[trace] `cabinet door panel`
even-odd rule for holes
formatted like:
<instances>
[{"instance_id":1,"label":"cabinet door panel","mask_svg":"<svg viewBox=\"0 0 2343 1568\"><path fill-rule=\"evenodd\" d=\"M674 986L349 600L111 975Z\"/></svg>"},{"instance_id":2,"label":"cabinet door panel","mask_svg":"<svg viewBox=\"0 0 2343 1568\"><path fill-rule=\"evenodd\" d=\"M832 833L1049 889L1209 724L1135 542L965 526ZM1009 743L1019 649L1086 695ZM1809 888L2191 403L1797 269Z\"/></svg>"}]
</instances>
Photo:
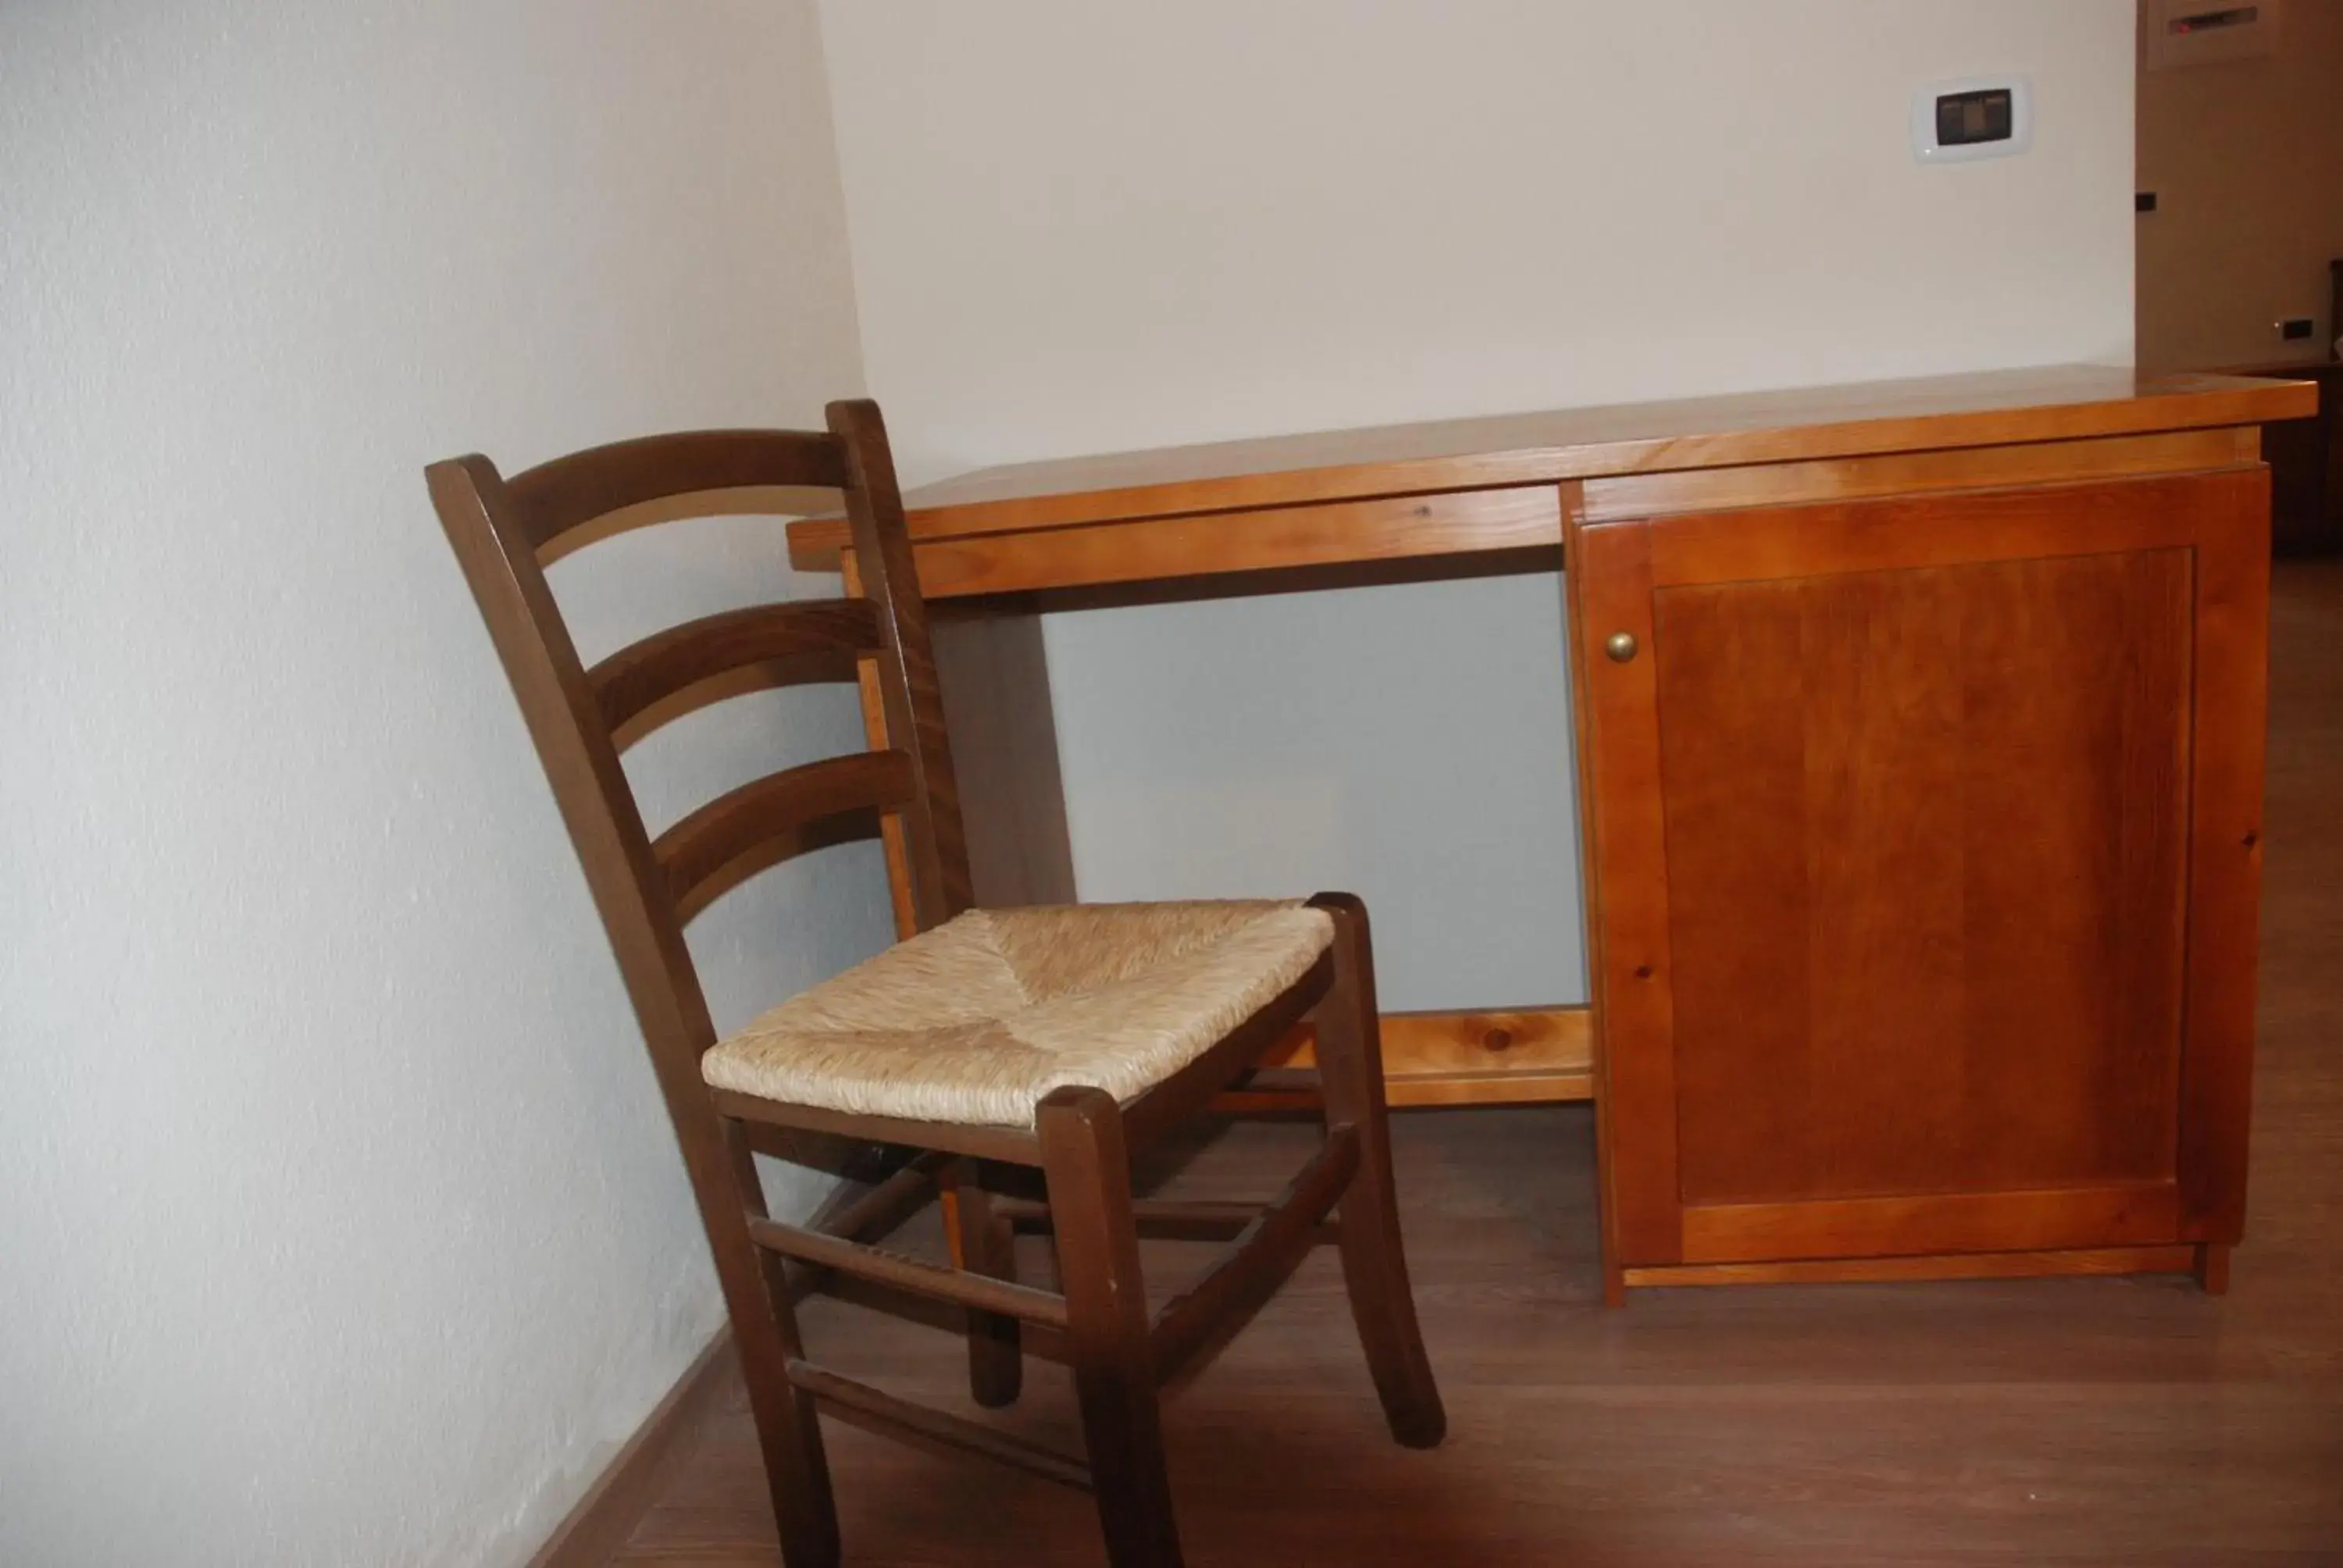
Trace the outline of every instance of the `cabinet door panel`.
<instances>
[{"instance_id":1,"label":"cabinet door panel","mask_svg":"<svg viewBox=\"0 0 2343 1568\"><path fill-rule=\"evenodd\" d=\"M2172 1178L2179 1045L2184 752L2188 725L2190 557L2165 550L1665 588L1655 594L1654 644L1670 879L1681 1199L1692 1204L2026 1188Z\"/></svg>"},{"instance_id":2,"label":"cabinet door panel","mask_svg":"<svg viewBox=\"0 0 2343 1568\"><path fill-rule=\"evenodd\" d=\"M1606 1224L1612 1266L2234 1240L2241 1226L2258 850L2267 489L2258 468L2162 478L1775 508L1588 526L1573 511L1567 542L1587 792Z\"/></svg>"}]
</instances>

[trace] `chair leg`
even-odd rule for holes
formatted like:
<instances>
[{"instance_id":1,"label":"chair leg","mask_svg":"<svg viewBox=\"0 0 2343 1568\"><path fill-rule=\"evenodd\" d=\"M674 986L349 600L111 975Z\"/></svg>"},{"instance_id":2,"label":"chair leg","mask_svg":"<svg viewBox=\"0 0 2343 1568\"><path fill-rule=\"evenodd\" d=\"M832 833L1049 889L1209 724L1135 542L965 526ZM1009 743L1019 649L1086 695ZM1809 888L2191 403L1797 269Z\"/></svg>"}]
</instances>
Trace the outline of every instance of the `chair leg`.
<instances>
[{"instance_id":1,"label":"chair leg","mask_svg":"<svg viewBox=\"0 0 2343 1568\"><path fill-rule=\"evenodd\" d=\"M1339 1243L1352 1312L1392 1433L1404 1446L1435 1447L1445 1433L1444 1410L1420 1333L1404 1259L1395 1200L1369 929L1364 903L1350 894L1320 894L1311 904L1331 914L1335 923L1333 985L1315 1010L1316 1051L1329 1126L1347 1122L1358 1130L1359 1168L1339 1206Z\"/></svg>"},{"instance_id":2,"label":"chair leg","mask_svg":"<svg viewBox=\"0 0 2343 1568\"><path fill-rule=\"evenodd\" d=\"M785 1568L836 1568L840 1560L840 1532L816 1400L789 1381L787 1363L803 1354L783 1259L754 1244L746 1221L767 1214L752 1154L737 1124L726 1122L720 1134L729 1171L704 1173L692 1160L694 1181L733 1329L767 1472Z\"/></svg>"},{"instance_id":3,"label":"chair leg","mask_svg":"<svg viewBox=\"0 0 2343 1568\"><path fill-rule=\"evenodd\" d=\"M953 1266L1003 1281L1016 1280L1012 1234L1008 1224L993 1212L979 1163L970 1161L956 1163L946 1176L941 1196ZM966 1314L971 1396L979 1405L996 1409L1014 1402L1021 1389L1021 1325L1014 1317L971 1309Z\"/></svg>"},{"instance_id":4,"label":"chair leg","mask_svg":"<svg viewBox=\"0 0 2343 1568\"><path fill-rule=\"evenodd\" d=\"M1130 1182L1130 1164L1120 1109L1111 1096L1093 1087L1055 1090L1039 1107L1037 1125L1069 1318L1068 1346L1075 1377L1098 1505L1111 1568L1178 1568L1182 1561L1167 1477Z\"/></svg>"}]
</instances>

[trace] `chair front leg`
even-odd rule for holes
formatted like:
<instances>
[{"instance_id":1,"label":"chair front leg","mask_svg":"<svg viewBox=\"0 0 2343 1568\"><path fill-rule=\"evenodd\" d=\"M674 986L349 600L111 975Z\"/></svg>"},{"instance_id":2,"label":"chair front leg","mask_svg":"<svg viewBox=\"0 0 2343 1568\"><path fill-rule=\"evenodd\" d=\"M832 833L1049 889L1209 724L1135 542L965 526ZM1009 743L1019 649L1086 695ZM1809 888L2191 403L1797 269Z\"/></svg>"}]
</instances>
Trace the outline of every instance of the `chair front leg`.
<instances>
[{"instance_id":1,"label":"chair front leg","mask_svg":"<svg viewBox=\"0 0 2343 1568\"><path fill-rule=\"evenodd\" d=\"M953 1165L946 1176L941 1196L953 1265L968 1271L1012 1282L1016 1279L1012 1232L1008 1223L994 1213L978 1161L963 1161ZM970 1308L966 1315L971 1397L979 1405L996 1409L1017 1400L1021 1387L1021 1332L1016 1318Z\"/></svg>"},{"instance_id":2,"label":"chair front leg","mask_svg":"<svg viewBox=\"0 0 2343 1568\"><path fill-rule=\"evenodd\" d=\"M1055 1090L1040 1105L1036 1122L1069 1321L1067 1332L1099 1510L1111 1568L1178 1568L1182 1561L1164 1458L1145 1296L1131 1191L1131 1170L1121 1111L1112 1096L1094 1087Z\"/></svg>"},{"instance_id":3,"label":"chair front leg","mask_svg":"<svg viewBox=\"0 0 2343 1568\"><path fill-rule=\"evenodd\" d=\"M1318 1062L1328 1126L1348 1123L1356 1129L1359 1143L1358 1170L1339 1205L1339 1241L1349 1302L1390 1429L1398 1442L1419 1449L1438 1445L1445 1432L1444 1410L1421 1336L1406 1267L1396 1205L1368 920L1364 904L1353 895L1327 893L1310 901L1333 917L1335 974L1331 990L1313 1012Z\"/></svg>"},{"instance_id":4,"label":"chair front leg","mask_svg":"<svg viewBox=\"0 0 2343 1568\"><path fill-rule=\"evenodd\" d=\"M709 1141L722 1141L709 1161L686 1138L685 1151L733 1329L765 1463L785 1568L838 1568L841 1543L816 1400L789 1381L789 1362L804 1355L783 1258L755 1244L747 1221L767 1213L752 1152L738 1123L725 1121Z\"/></svg>"}]
</instances>

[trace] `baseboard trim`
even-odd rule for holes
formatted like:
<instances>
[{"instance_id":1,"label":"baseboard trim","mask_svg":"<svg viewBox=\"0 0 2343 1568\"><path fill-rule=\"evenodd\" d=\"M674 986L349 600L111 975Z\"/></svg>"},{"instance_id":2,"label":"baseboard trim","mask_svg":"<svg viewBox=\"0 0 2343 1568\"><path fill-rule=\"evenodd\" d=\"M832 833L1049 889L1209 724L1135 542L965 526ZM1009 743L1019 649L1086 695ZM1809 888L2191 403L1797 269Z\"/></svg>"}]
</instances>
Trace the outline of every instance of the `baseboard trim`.
<instances>
[{"instance_id":1,"label":"baseboard trim","mask_svg":"<svg viewBox=\"0 0 2343 1568\"><path fill-rule=\"evenodd\" d=\"M689 1451L692 1439L709 1425L729 1392L739 1385L740 1372L733 1333L728 1322L679 1379L534 1556L528 1568L603 1568L642 1523L675 1461ZM813 1229L835 1232L850 1223L851 1239L874 1241L901 1224L910 1211L933 1198L932 1185L910 1185L855 1221L848 1220L864 1196L880 1191L902 1161L874 1144L864 1149L878 1160L848 1162L848 1171L804 1222ZM801 1300L821 1285L825 1271L791 1266L792 1300Z\"/></svg>"},{"instance_id":2,"label":"baseboard trim","mask_svg":"<svg viewBox=\"0 0 2343 1568\"><path fill-rule=\"evenodd\" d=\"M604 1568L612 1555L629 1539L652 1503L672 1460L683 1453L708 1424L739 1376L733 1339L729 1324L717 1333L612 1460L529 1563L529 1568Z\"/></svg>"}]
</instances>

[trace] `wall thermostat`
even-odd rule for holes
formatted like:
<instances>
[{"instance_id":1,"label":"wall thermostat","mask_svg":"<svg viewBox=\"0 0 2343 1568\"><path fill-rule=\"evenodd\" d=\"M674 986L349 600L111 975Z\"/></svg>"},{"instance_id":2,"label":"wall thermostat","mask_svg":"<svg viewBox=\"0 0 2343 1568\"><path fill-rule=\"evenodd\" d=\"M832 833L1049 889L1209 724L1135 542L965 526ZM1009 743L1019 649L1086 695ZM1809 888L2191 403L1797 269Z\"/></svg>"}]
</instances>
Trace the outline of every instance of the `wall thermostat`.
<instances>
[{"instance_id":1,"label":"wall thermostat","mask_svg":"<svg viewBox=\"0 0 2343 1568\"><path fill-rule=\"evenodd\" d=\"M2023 75L1965 78L1926 85L1916 93L1912 105L1911 133L1915 156L1922 163L1948 163L2008 156L2029 148L2034 126L2031 79Z\"/></svg>"}]
</instances>

